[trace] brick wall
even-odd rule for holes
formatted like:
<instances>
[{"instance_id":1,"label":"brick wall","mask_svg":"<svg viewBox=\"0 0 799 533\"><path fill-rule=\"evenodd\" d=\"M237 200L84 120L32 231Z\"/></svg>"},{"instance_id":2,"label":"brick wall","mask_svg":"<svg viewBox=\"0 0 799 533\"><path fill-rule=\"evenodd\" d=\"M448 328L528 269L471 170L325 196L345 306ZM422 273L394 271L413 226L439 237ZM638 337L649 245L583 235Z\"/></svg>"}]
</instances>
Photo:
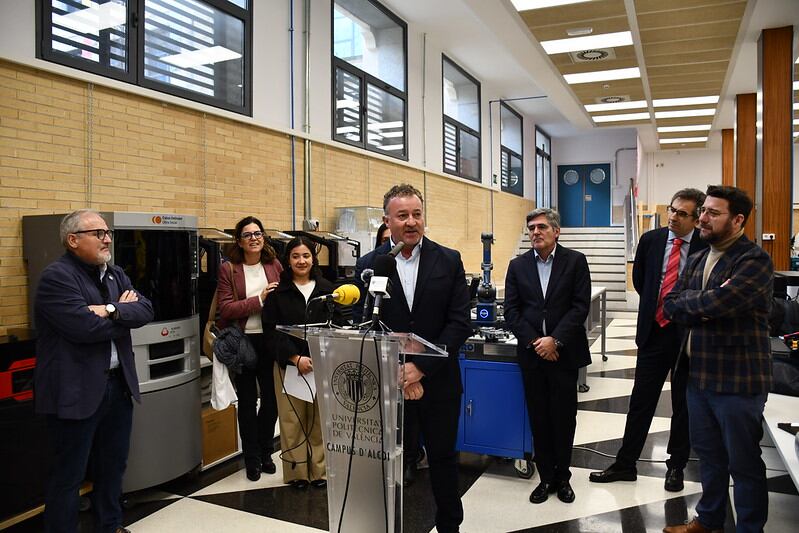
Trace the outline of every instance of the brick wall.
<instances>
[{"instance_id":1,"label":"brick wall","mask_svg":"<svg viewBox=\"0 0 799 533\"><path fill-rule=\"evenodd\" d=\"M60 213L88 206L100 210L141 211L197 215L202 227L232 227L240 217L254 213L269 227L290 230L292 199L290 138L285 134L103 87L0 61L0 335L10 328L27 326L27 282L22 256L21 216L28 214ZM467 272L479 272L482 257L480 233L491 230L492 211L496 244L494 249L495 281L502 283L508 260L516 248L526 213L533 206L531 201L345 150L333 145L313 143L311 158L312 215L320 220L322 229L335 230L335 207L361 205L382 206L382 196L392 184L409 181L425 193L429 237L461 251ZM303 142L296 141L296 223L299 228L303 217Z\"/></svg>"}]
</instances>

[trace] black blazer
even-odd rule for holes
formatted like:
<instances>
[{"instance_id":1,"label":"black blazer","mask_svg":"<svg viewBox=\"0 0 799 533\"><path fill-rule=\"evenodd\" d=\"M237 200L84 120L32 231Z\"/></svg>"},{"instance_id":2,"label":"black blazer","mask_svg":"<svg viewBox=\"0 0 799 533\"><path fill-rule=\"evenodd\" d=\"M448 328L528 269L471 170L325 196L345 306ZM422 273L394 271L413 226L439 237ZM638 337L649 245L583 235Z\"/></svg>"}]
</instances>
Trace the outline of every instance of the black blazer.
<instances>
[{"instance_id":1,"label":"black blazer","mask_svg":"<svg viewBox=\"0 0 799 533\"><path fill-rule=\"evenodd\" d=\"M506 276L505 287L504 315L508 326L517 338L517 356L520 367L525 371L543 364L555 364L572 370L588 365L591 361L586 332L584 323L588 315L591 296L591 280L587 260L582 253L557 245L546 295L542 294L535 256L533 249L511 260ZM546 318L547 334L561 341L565 345L558 350L559 358L553 363L542 360L528 344L534 339L544 336L542 325Z\"/></svg>"},{"instance_id":2,"label":"black blazer","mask_svg":"<svg viewBox=\"0 0 799 533\"><path fill-rule=\"evenodd\" d=\"M655 317L658 299L661 287L661 277L665 250L669 231L667 227L647 231L640 238L636 252L633 268L632 278L634 287L639 296L639 307L636 337L636 343L640 349L645 344L649 337ZM688 252L689 256L708 247L708 244L700 239L699 230L695 229L692 236Z\"/></svg>"},{"instance_id":3,"label":"black blazer","mask_svg":"<svg viewBox=\"0 0 799 533\"><path fill-rule=\"evenodd\" d=\"M85 419L95 413L105 394L111 357L111 340L115 343L121 369L131 396L139 402L140 397L130 330L143 326L153 319L153 309L149 300L136 290L138 302L118 303L120 295L134 287L120 266L108 265L106 275L107 295L103 295L98 267L85 263L72 253L68 252L43 270L38 286L34 306L37 331L37 360L34 373L35 405L37 413L52 414L65 419ZM114 320L98 317L87 306L114 302L119 316Z\"/></svg>"},{"instance_id":4,"label":"black blazer","mask_svg":"<svg viewBox=\"0 0 799 533\"><path fill-rule=\"evenodd\" d=\"M460 348L472 332L470 317L470 303L463 264L459 252L440 245L426 237L422 241L417 279L414 295L413 310L409 310L401 283L396 273L391 276L392 290L390 299L382 301L382 321L394 331L414 333L435 344L446 345L449 358L424 357L409 357L426 376L421 380L425 391L421 401L434 401L446 398L458 397L462 392L458 358ZM361 291L361 301L356 304L356 309L362 306L367 293L360 278L360 274L365 268L373 268L375 257L389 253L390 240L363 257L356 264L356 283Z\"/></svg>"},{"instance_id":5,"label":"black blazer","mask_svg":"<svg viewBox=\"0 0 799 533\"><path fill-rule=\"evenodd\" d=\"M267 349L272 350L276 361L283 369L289 363L288 359L294 355L309 355L308 343L299 338L275 330L275 325L294 325L308 323L319 323L327 320L327 311L326 304L322 302L311 303L306 317L306 306L305 297L291 280L287 280L285 274L275 290L264 302L262 317L263 330L267 340ZM314 277L316 284L310 298L332 293L335 288L331 282L321 276ZM336 304L334 310L332 321L336 324L344 324L338 304Z\"/></svg>"}]
</instances>

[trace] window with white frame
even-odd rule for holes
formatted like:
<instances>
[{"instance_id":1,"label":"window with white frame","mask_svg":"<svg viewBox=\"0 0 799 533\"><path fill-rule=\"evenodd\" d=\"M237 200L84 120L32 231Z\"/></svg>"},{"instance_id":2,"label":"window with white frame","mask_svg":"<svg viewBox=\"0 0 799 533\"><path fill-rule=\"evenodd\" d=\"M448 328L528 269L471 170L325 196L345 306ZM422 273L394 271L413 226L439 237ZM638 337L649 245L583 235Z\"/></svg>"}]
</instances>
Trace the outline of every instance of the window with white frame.
<instances>
[{"instance_id":1,"label":"window with white frame","mask_svg":"<svg viewBox=\"0 0 799 533\"><path fill-rule=\"evenodd\" d=\"M480 98L480 83L446 56L442 56L443 139L443 168L445 172L476 181L481 181Z\"/></svg>"},{"instance_id":2,"label":"window with white frame","mask_svg":"<svg viewBox=\"0 0 799 533\"><path fill-rule=\"evenodd\" d=\"M371 0L334 0L332 7L333 138L358 147L407 160L407 30L407 24L380 4Z\"/></svg>"},{"instance_id":3,"label":"window with white frame","mask_svg":"<svg viewBox=\"0 0 799 533\"><path fill-rule=\"evenodd\" d=\"M523 120L522 116L505 103L501 101L500 110L500 123L501 127L500 138L500 146L501 190L520 196L524 194L523 179Z\"/></svg>"},{"instance_id":4,"label":"window with white frame","mask_svg":"<svg viewBox=\"0 0 799 533\"><path fill-rule=\"evenodd\" d=\"M535 128L536 143L536 205L539 207L551 207L552 203L551 196L551 139L544 131L537 127Z\"/></svg>"},{"instance_id":5,"label":"window with white frame","mask_svg":"<svg viewBox=\"0 0 799 533\"><path fill-rule=\"evenodd\" d=\"M248 0L37 0L38 56L46 60L241 113L251 114L251 27L252 15Z\"/></svg>"}]
</instances>

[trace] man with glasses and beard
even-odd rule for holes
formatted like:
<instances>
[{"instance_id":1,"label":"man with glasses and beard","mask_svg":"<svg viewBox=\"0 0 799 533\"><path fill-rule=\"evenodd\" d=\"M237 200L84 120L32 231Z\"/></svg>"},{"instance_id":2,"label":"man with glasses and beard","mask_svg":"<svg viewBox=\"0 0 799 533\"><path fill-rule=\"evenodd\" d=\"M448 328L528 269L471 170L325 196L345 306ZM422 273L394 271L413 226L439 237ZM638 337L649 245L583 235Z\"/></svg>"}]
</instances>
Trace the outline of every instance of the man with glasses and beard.
<instances>
[{"instance_id":1,"label":"man with glasses and beard","mask_svg":"<svg viewBox=\"0 0 799 533\"><path fill-rule=\"evenodd\" d=\"M637 247L632 276L634 286L640 298L636 337L638 349L633 390L631 395L622 444L614 463L605 470L589 474L590 481L600 483L637 480L636 464L643 449L665 381L671 370L671 391L672 417L667 451L670 457L666 462L665 490L673 492L684 490L683 472L690 455L688 416L685 397L687 367L683 364L677 373L674 369L680 347L680 336L678 326L663 316L663 297L670 292L691 255L707 248L708 244L699 238L698 221L698 209L705 200L705 193L696 189L682 189L674 194L668 209L668 226L647 232L641 238Z\"/></svg>"},{"instance_id":2,"label":"man with glasses and beard","mask_svg":"<svg viewBox=\"0 0 799 533\"><path fill-rule=\"evenodd\" d=\"M80 209L65 216L60 225L60 237L67 253L42 271L35 299L35 321L37 332L37 360L34 382L36 412L46 415L54 454L45 501L45 532L75 532L78 526L79 488L85 476L91 455L93 490L91 495L96 531L124 533L120 500L123 476L128 454L133 412L131 397L140 400L130 330L144 325L153 319L152 305L144 296L136 292L122 269L110 264L113 232L98 212Z\"/></svg>"},{"instance_id":3,"label":"man with glasses and beard","mask_svg":"<svg viewBox=\"0 0 799 533\"><path fill-rule=\"evenodd\" d=\"M709 249L692 256L674 289L665 297L664 312L666 318L684 326L688 332L678 365L689 365L687 396L691 444L699 457L703 493L696 507L697 516L688 524L665 527L665 533L700 533L722 531L727 512L730 475L734 483L734 501L738 532L761 532L767 520L768 498L765 470L759 443L763 435L761 420L771 381L771 366L768 318L772 299L773 265L768 254L742 234L753 205L751 200L743 190L728 186L710 186L699 219L700 237L710 245Z\"/></svg>"}]
</instances>

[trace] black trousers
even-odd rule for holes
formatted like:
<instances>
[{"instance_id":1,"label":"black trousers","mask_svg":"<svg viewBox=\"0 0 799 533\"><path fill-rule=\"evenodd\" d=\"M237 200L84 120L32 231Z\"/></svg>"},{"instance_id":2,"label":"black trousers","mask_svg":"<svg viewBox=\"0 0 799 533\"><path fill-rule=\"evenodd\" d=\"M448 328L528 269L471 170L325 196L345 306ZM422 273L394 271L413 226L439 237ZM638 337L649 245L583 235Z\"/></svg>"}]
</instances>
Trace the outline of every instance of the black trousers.
<instances>
[{"instance_id":1,"label":"black trousers","mask_svg":"<svg viewBox=\"0 0 799 533\"><path fill-rule=\"evenodd\" d=\"M570 467L572 449L576 427L578 369L563 368L549 362L540 362L537 366L522 371L528 412L533 436L534 460L542 482L557 483L570 480Z\"/></svg>"},{"instance_id":2,"label":"black trousers","mask_svg":"<svg viewBox=\"0 0 799 533\"><path fill-rule=\"evenodd\" d=\"M642 452L666 377L672 372L671 381L671 392L672 414L669 440L667 450L670 457L667 461L667 467L682 469L687 463L690 451L688 412L686 404L686 389L688 370L687 361L681 361L676 373L673 371L680 348L680 337L675 326L671 323L662 329L656 322L644 346L639 347L636 366L634 385L629 405L622 445L617 455L616 465L625 468L634 467Z\"/></svg>"},{"instance_id":3,"label":"black trousers","mask_svg":"<svg viewBox=\"0 0 799 533\"><path fill-rule=\"evenodd\" d=\"M268 357L265 347L263 334L247 334L258 355L258 362L255 369L243 369L242 373L235 376L234 382L238 398L238 420L244 458L247 466L261 466L262 459L268 458L274 451L274 430L277 419L277 404L274 389L273 364L274 360ZM260 407L256 409L257 398L260 398Z\"/></svg>"},{"instance_id":4,"label":"black trousers","mask_svg":"<svg viewBox=\"0 0 799 533\"><path fill-rule=\"evenodd\" d=\"M427 453L432 490L436 506L436 528L439 533L456 532L463 519L463 510L458 487L458 470L456 444L460 410L460 396L454 398L429 401L423 398L418 405L418 420Z\"/></svg>"}]
</instances>

